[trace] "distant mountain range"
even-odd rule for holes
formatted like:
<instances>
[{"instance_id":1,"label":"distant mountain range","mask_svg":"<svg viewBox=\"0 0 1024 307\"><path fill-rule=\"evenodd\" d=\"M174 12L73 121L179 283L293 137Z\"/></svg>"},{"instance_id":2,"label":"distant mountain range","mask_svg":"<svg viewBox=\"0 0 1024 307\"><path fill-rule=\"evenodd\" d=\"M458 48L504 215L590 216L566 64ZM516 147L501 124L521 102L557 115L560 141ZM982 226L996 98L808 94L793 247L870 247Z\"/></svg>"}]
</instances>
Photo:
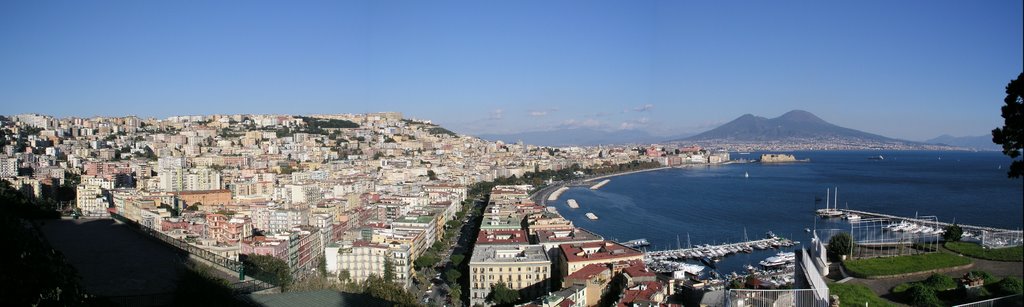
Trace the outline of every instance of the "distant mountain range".
<instances>
[{"instance_id":1,"label":"distant mountain range","mask_svg":"<svg viewBox=\"0 0 1024 307\"><path fill-rule=\"evenodd\" d=\"M980 150L1002 151L1002 147L999 145L992 142L992 135L955 137L948 135L943 135L926 141L926 143L937 144L941 144Z\"/></svg>"},{"instance_id":2,"label":"distant mountain range","mask_svg":"<svg viewBox=\"0 0 1024 307\"><path fill-rule=\"evenodd\" d=\"M708 141L712 140L735 141L773 141L823 139L848 139L872 142L899 143L912 142L894 139L853 129L838 126L827 122L809 112L800 110L794 110L772 119L746 114L734 120L711 130L684 139L680 141Z\"/></svg>"},{"instance_id":3,"label":"distant mountain range","mask_svg":"<svg viewBox=\"0 0 1024 307\"><path fill-rule=\"evenodd\" d=\"M607 144L640 144L661 142L670 139L683 138L687 135L664 137L655 136L647 132L639 130L627 130L607 131L584 128L571 128L546 131L525 132L508 134L482 134L477 136L483 139L493 141L502 141L508 143L514 143L521 140L526 144L545 146L587 146Z\"/></svg>"},{"instance_id":4,"label":"distant mountain range","mask_svg":"<svg viewBox=\"0 0 1024 307\"><path fill-rule=\"evenodd\" d=\"M991 136L955 137L945 135L922 142L918 142L896 139L831 124L809 112L801 110L793 110L775 118L768 118L747 114L741 116L732 121L705 132L693 135L681 135L666 137L653 135L641 130L625 130L607 131L585 128L574 128L506 134L482 134L477 136L483 139L511 143L522 141L527 144L546 146L587 146L607 144L644 144L670 142L693 143L777 143L821 145L826 144L840 144L839 148L891 148L914 149L950 149L957 147L981 150L999 150L998 146L991 143Z\"/></svg>"}]
</instances>

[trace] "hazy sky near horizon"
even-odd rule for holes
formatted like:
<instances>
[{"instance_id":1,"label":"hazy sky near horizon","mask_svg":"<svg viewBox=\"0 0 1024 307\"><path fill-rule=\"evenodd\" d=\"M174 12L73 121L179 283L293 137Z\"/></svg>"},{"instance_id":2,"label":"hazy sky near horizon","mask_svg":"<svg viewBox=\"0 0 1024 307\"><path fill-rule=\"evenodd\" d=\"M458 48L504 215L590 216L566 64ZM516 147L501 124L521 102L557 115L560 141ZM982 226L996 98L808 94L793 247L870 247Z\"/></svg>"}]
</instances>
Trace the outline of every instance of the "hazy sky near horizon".
<instances>
[{"instance_id":1,"label":"hazy sky near horizon","mask_svg":"<svg viewBox=\"0 0 1024 307\"><path fill-rule=\"evenodd\" d=\"M807 110L834 124L897 138L922 140L941 135L983 135L1003 123L999 115L1006 84L1024 70L1022 1L469 1L99 1L2 1L0 11L0 114L39 113L58 116L133 115L161 117L190 114L260 113L299 114L398 111L409 117L429 119L463 133L501 133L583 127L607 130L642 129L661 136L703 131L747 113L773 118L793 109Z\"/></svg>"}]
</instances>

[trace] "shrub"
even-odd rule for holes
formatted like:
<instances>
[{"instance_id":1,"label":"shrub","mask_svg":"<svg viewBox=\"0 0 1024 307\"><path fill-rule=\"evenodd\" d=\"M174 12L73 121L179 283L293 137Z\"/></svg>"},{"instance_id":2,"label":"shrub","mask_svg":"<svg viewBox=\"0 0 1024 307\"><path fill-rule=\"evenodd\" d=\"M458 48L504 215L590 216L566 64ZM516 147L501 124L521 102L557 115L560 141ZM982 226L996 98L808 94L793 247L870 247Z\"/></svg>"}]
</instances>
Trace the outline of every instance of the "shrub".
<instances>
[{"instance_id":1,"label":"shrub","mask_svg":"<svg viewBox=\"0 0 1024 307\"><path fill-rule=\"evenodd\" d=\"M919 283L915 283L907 292L908 292L913 306L943 306L942 301L937 296L934 290L929 287Z\"/></svg>"},{"instance_id":2,"label":"shrub","mask_svg":"<svg viewBox=\"0 0 1024 307\"><path fill-rule=\"evenodd\" d=\"M891 291L891 293L896 294L898 295L903 294L908 290L915 284L913 283L901 283L894 287Z\"/></svg>"},{"instance_id":3,"label":"shrub","mask_svg":"<svg viewBox=\"0 0 1024 307\"><path fill-rule=\"evenodd\" d=\"M923 281L924 284L932 288L937 291L952 289L956 287L957 285L956 281L951 277L941 274L932 274L930 277Z\"/></svg>"},{"instance_id":4,"label":"shrub","mask_svg":"<svg viewBox=\"0 0 1024 307\"><path fill-rule=\"evenodd\" d=\"M1007 295L1019 294L1024 293L1024 286L1022 286L1022 280L1016 277L1007 277L998 283L998 290L1000 294Z\"/></svg>"},{"instance_id":5,"label":"shrub","mask_svg":"<svg viewBox=\"0 0 1024 307\"><path fill-rule=\"evenodd\" d=\"M854 245L854 241L852 237L849 233L841 233L834 236L829 240L827 248L828 254L836 260L840 259L842 255L850 255L852 251Z\"/></svg>"}]
</instances>

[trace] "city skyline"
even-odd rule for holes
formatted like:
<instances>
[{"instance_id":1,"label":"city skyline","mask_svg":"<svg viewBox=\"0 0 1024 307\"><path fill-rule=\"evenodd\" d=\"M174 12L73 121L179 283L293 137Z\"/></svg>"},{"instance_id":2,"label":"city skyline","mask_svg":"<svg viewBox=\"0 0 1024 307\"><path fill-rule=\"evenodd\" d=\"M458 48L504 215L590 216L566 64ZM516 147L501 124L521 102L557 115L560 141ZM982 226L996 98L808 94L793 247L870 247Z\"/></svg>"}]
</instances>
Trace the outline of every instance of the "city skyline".
<instances>
[{"instance_id":1,"label":"city skyline","mask_svg":"<svg viewBox=\"0 0 1024 307\"><path fill-rule=\"evenodd\" d=\"M165 3L0 3L0 37L8 42L0 51L0 98L7 114L37 113L62 117L119 116L165 117L194 114L315 114L396 111L468 134L505 133L579 127L606 130L637 129L664 136L706 131L746 113L772 118L793 109L805 109L841 126L917 142L944 134L963 136L983 135L1000 125L999 109L1005 84L1021 71L1021 2L962 3L932 2L831 4L795 2L734 4L573 2L537 3L398 2L387 5L355 2L306 4L248 3L245 7L232 3L171 4Z\"/></svg>"}]
</instances>

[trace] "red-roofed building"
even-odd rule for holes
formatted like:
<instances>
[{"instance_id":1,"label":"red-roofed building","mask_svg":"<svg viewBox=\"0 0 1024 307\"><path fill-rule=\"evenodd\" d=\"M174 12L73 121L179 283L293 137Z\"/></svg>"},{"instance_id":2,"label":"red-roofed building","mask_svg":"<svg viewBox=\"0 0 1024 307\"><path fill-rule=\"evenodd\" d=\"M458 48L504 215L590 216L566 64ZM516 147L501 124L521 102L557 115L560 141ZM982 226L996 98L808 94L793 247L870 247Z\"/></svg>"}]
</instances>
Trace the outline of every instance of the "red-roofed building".
<instances>
[{"instance_id":1,"label":"red-roofed building","mask_svg":"<svg viewBox=\"0 0 1024 307\"><path fill-rule=\"evenodd\" d=\"M621 307L642 306L663 306L662 302L664 301L667 295L666 287L661 283L657 281L651 281L649 282L644 282L629 288L624 291L622 296L617 305Z\"/></svg>"},{"instance_id":2,"label":"red-roofed building","mask_svg":"<svg viewBox=\"0 0 1024 307\"><path fill-rule=\"evenodd\" d=\"M521 229L513 230L490 230L484 229L479 232L477 237L476 244L507 245L511 245L528 244L529 242L528 237L525 231Z\"/></svg>"},{"instance_id":3,"label":"red-roofed building","mask_svg":"<svg viewBox=\"0 0 1024 307\"><path fill-rule=\"evenodd\" d=\"M642 260L633 260L625 262L621 262L614 264L615 268L620 268L619 270L625 277L627 281L627 284L635 284L652 281L656 281L657 277L656 273L648 269Z\"/></svg>"},{"instance_id":4,"label":"red-roofed building","mask_svg":"<svg viewBox=\"0 0 1024 307\"><path fill-rule=\"evenodd\" d=\"M638 260L643 261L643 253L635 249L627 247L611 241L600 241L602 242L562 244L559 247L561 251L560 264L561 276L567 276L577 271L590 264L610 264L621 261Z\"/></svg>"},{"instance_id":5,"label":"red-roofed building","mask_svg":"<svg viewBox=\"0 0 1024 307\"><path fill-rule=\"evenodd\" d=\"M568 288L574 286L581 286L586 288L586 298L583 304L587 306L592 306L598 304L600 298L611 281L613 276L610 268L605 264L590 264L565 277L562 284L563 288Z\"/></svg>"}]
</instances>

